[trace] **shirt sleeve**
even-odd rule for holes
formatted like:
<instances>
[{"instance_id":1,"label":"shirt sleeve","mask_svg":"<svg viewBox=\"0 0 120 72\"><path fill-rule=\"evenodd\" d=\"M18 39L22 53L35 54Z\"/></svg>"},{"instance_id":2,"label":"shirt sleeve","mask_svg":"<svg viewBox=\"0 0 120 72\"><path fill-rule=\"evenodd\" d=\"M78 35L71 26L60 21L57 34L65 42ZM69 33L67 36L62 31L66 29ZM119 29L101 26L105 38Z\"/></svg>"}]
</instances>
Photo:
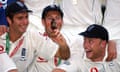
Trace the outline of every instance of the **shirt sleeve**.
<instances>
[{"instance_id":1,"label":"shirt sleeve","mask_svg":"<svg viewBox=\"0 0 120 72\"><path fill-rule=\"evenodd\" d=\"M83 45L83 41L82 37L78 36L73 36L71 37L72 41L67 42L69 43L69 45L71 53L71 58L70 56L69 60L65 61L61 61L63 62L56 68L59 68L65 70L67 72L81 72L81 66L80 68L81 64L80 66L81 63L80 62L84 61L82 59L84 50L83 47L82 43Z\"/></svg>"},{"instance_id":2,"label":"shirt sleeve","mask_svg":"<svg viewBox=\"0 0 120 72\"><path fill-rule=\"evenodd\" d=\"M57 52L59 47L58 44L57 44L54 42L48 37L47 38L42 35L39 33L36 34L35 32L34 37L36 45L36 47L37 53L36 51L37 56L38 56L46 60L50 59L55 56L56 52Z\"/></svg>"},{"instance_id":3,"label":"shirt sleeve","mask_svg":"<svg viewBox=\"0 0 120 72\"><path fill-rule=\"evenodd\" d=\"M58 50L59 46L50 39L48 40L44 40L41 46L41 49L39 51L39 56L47 60L50 59L55 56L55 55Z\"/></svg>"},{"instance_id":4,"label":"shirt sleeve","mask_svg":"<svg viewBox=\"0 0 120 72\"><path fill-rule=\"evenodd\" d=\"M2 53L1 55L0 53L0 72L8 72L8 71L13 69L17 69L17 68L13 61L12 62L12 58L11 60L8 55L6 53Z\"/></svg>"}]
</instances>

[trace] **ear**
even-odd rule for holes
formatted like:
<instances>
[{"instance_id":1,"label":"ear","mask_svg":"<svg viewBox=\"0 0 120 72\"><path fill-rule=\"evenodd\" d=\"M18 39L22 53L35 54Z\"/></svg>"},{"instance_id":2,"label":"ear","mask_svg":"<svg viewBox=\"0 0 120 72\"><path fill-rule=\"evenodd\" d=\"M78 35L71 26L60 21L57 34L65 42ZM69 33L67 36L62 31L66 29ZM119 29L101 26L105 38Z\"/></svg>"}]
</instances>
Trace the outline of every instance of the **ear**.
<instances>
[{"instance_id":1,"label":"ear","mask_svg":"<svg viewBox=\"0 0 120 72\"><path fill-rule=\"evenodd\" d=\"M101 45L102 48L106 48L106 44L107 44L106 40L102 40Z\"/></svg>"},{"instance_id":2,"label":"ear","mask_svg":"<svg viewBox=\"0 0 120 72\"><path fill-rule=\"evenodd\" d=\"M12 21L9 17L6 17L8 24L11 25Z\"/></svg>"}]
</instances>

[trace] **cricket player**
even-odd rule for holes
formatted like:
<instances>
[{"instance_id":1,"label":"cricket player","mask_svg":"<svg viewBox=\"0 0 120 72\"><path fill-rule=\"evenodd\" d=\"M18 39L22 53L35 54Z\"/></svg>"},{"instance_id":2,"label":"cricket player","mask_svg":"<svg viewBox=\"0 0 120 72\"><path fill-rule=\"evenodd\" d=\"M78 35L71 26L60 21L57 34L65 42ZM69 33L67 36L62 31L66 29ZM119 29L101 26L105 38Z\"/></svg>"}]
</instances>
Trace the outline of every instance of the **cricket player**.
<instances>
[{"instance_id":1,"label":"cricket player","mask_svg":"<svg viewBox=\"0 0 120 72\"><path fill-rule=\"evenodd\" d=\"M56 29L61 30L63 23L63 13L60 7L56 5L52 4L53 5L49 5L44 8L42 14L42 19L41 19L45 30L44 30L43 34L41 31L40 34L44 36L44 40L47 41L49 41L50 37L49 39L50 35L49 37L49 31L56 30ZM34 72L32 71L37 72L51 72L52 70L53 69L61 63L64 62L64 59L63 59L56 57L51 58L53 59L47 60L45 59L40 56L38 56L38 58L36 62L35 61L35 66L33 66L29 72ZM75 55L72 57L76 56L78 57L82 54L80 54L82 50L81 51L79 47L83 45L79 45L81 44L79 43L78 42L81 40L77 40L77 38L73 36L65 34L65 33L61 31L61 32L67 43L70 49L70 51L71 55ZM79 44L75 44L77 43L78 43ZM63 52L64 54L64 51Z\"/></svg>"},{"instance_id":2,"label":"cricket player","mask_svg":"<svg viewBox=\"0 0 120 72\"><path fill-rule=\"evenodd\" d=\"M106 48L109 38L109 36L107 30L103 27L99 25L95 24L91 25L87 28L87 30L85 31L80 33L80 35L84 36L84 42L83 44L85 53L83 57L81 59L79 56L79 59L75 59L75 60L70 62L70 64L64 64L60 65L57 69L53 70L53 72L119 72L120 70L120 60L119 53L120 55L119 51L116 52L118 53L117 56L118 54L117 58L112 61L106 62L105 60L107 56L107 53ZM117 50L119 50L119 47L120 47L118 43L118 47L117 45L118 49ZM117 40L116 42L118 42Z\"/></svg>"}]
</instances>

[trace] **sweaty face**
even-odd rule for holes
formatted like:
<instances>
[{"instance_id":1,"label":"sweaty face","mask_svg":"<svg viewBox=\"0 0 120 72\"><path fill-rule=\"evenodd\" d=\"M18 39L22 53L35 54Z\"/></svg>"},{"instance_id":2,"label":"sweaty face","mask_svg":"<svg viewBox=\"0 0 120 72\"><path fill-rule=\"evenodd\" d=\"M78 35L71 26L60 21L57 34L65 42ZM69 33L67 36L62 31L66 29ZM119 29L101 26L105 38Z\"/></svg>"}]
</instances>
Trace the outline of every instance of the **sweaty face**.
<instances>
[{"instance_id":1,"label":"sweaty face","mask_svg":"<svg viewBox=\"0 0 120 72\"><path fill-rule=\"evenodd\" d=\"M45 27L45 29L47 33L52 32L51 25L51 21L54 19L56 23L57 29L59 29L60 31L63 21L63 20L59 12L57 11L49 11L46 15L45 19L42 19L42 21Z\"/></svg>"},{"instance_id":2,"label":"sweaty face","mask_svg":"<svg viewBox=\"0 0 120 72\"><path fill-rule=\"evenodd\" d=\"M18 13L14 15L13 19L9 21L10 29L15 32L19 34L24 33L26 30L29 22L28 21L28 13L26 12L21 12L23 13Z\"/></svg>"},{"instance_id":3,"label":"sweaty face","mask_svg":"<svg viewBox=\"0 0 120 72\"><path fill-rule=\"evenodd\" d=\"M99 60L99 59L103 58L102 51L103 50L102 45L102 40L97 38L92 38L84 37L84 47L86 54L87 58L91 59L93 61Z\"/></svg>"}]
</instances>

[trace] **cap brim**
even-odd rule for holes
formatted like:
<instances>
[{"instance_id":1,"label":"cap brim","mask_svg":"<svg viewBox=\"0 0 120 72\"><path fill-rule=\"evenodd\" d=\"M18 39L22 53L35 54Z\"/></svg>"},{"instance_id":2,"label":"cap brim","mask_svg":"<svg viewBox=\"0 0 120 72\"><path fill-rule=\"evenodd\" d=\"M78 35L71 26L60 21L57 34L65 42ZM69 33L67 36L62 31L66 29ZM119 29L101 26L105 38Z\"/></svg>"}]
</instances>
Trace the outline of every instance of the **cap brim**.
<instances>
[{"instance_id":1,"label":"cap brim","mask_svg":"<svg viewBox=\"0 0 120 72\"><path fill-rule=\"evenodd\" d=\"M20 11L32 12L32 10L22 10Z\"/></svg>"},{"instance_id":2,"label":"cap brim","mask_svg":"<svg viewBox=\"0 0 120 72\"><path fill-rule=\"evenodd\" d=\"M32 11L33 10L28 10L25 9L21 10L15 13L25 12L27 12L31 13Z\"/></svg>"},{"instance_id":3,"label":"cap brim","mask_svg":"<svg viewBox=\"0 0 120 72\"><path fill-rule=\"evenodd\" d=\"M86 32L82 32L80 33L79 34L79 35L86 36L87 36L87 33Z\"/></svg>"},{"instance_id":4,"label":"cap brim","mask_svg":"<svg viewBox=\"0 0 120 72\"><path fill-rule=\"evenodd\" d=\"M81 35L85 37L93 38L96 37L94 34L91 34L86 32L82 32L78 34Z\"/></svg>"}]
</instances>

